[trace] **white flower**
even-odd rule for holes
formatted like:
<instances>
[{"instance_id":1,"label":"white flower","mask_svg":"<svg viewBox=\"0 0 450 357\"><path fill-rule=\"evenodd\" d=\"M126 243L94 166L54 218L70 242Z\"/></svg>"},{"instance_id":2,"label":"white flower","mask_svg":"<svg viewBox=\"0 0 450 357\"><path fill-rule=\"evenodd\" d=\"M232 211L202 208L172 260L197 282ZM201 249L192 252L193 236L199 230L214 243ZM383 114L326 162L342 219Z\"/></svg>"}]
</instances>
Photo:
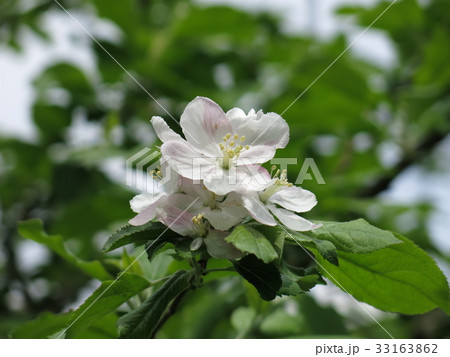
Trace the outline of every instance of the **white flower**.
<instances>
[{"instance_id":1,"label":"white flower","mask_svg":"<svg viewBox=\"0 0 450 357\"><path fill-rule=\"evenodd\" d=\"M248 191L242 195L243 204L254 219L263 224L271 226L275 226L278 224L274 217L278 218L280 222L288 228L297 231L309 231L320 227L320 225L315 224L301 217L294 213L306 212L312 209L317 203L315 195L309 191L293 185L287 181L287 173L285 169L280 175L279 169L272 178L266 170L267 185L263 191Z\"/></svg>"},{"instance_id":2,"label":"white flower","mask_svg":"<svg viewBox=\"0 0 450 357\"><path fill-rule=\"evenodd\" d=\"M235 108L226 113L212 100L202 97L198 97L187 105L181 117L180 123L186 140L171 130L161 117L152 117L152 123L156 133L163 143L160 151L170 164L181 176L194 180L203 180L204 185L215 194L222 195L245 188L249 181L249 176L257 176L259 167L255 164L263 163L273 158L276 149L285 147L289 139L289 129L287 123L278 114L272 113L263 114L262 111L256 112L252 109L247 116L241 109ZM257 178L252 180L253 184L261 181Z\"/></svg>"}]
</instances>

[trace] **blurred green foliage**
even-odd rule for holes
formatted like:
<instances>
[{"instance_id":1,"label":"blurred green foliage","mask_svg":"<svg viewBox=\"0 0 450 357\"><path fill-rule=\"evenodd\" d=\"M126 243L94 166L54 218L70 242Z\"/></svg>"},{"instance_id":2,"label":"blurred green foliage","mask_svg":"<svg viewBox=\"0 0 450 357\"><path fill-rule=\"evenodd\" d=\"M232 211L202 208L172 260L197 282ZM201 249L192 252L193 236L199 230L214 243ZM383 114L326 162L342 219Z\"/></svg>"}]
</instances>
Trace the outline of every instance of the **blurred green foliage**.
<instances>
[{"instance_id":1,"label":"blurred green foliage","mask_svg":"<svg viewBox=\"0 0 450 357\"><path fill-rule=\"evenodd\" d=\"M103 164L109 158L126 158L152 142L144 141L139 133L152 115L168 116L103 49L108 51L127 71L177 119L186 103L198 95L210 97L226 110L235 106L282 113L348 45L342 33L325 42L309 36L287 35L280 30L280 19L268 13L253 14L222 6L207 6L179 0L83 0L60 0L61 5L77 18L107 21L121 34L115 41L99 36L99 45L91 42L97 72L93 76L72 63L51 63L34 80L35 98L31 113L39 138L31 142L0 136L1 174L0 179L1 231L4 259L0 261L0 336L7 337L12 329L44 312L34 323L14 330L11 337L39 336L38 326L64 326L70 316L53 314L66 310L93 288L91 278L72 265L62 260L55 248L46 262L30 272L25 270L17 253L25 241L17 234L17 222L30 218L42 218L47 232L63 237L65 247L84 260L99 259L112 272L117 261L100 253L106 232L111 232L132 217L128 204L133 192L104 173ZM398 59L391 69L379 67L348 52L283 115L290 125L291 141L286 149L279 152L280 157L298 157L299 164L290 168L291 181L296 179L304 158L313 157L327 184L321 185L312 180L305 181L302 186L316 193L319 204L307 217L340 221L362 217L383 228L400 231L443 262L450 263L450 259L432 244L425 225L430 209L428 204L401 206L386 205L378 197L405 169L431 158L434 150L449 132L450 120L450 9L444 0L430 0L424 5L415 0L399 0L372 26L388 36ZM384 332L371 320L361 323L357 317L344 316L330 307L322 307L309 294L268 303L261 300L253 287L236 277L235 273L217 272L214 280L206 277L205 287L189 294L183 302L184 308L170 319L157 336L166 338L343 336L362 337L386 337ZM45 41L52 41L44 25L46 16L67 16L53 0L42 0L22 6L24 1L4 1L0 6L0 44L12 51L23 51L27 44L21 36L26 30ZM384 315L380 322L396 337L450 337L450 321L440 310L413 317ZM69 129L80 115L89 122L97 125L101 134L96 143L87 147L74 146L68 138ZM362 27L368 26L391 2L382 1L371 7L347 7L339 10L340 16L351 17ZM150 264L144 259L140 265L150 279L157 279L184 267L164 253ZM110 313L74 337L117 337L113 327L118 317ZM395 144L399 149L399 157L393 165L383 165L378 153L384 144ZM398 225L397 217L407 212L415 214L415 226L407 228ZM309 258L298 252L288 252L300 265ZM24 300L18 310L10 301L15 299ZM169 121L173 129L179 131L177 124Z\"/></svg>"}]
</instances>

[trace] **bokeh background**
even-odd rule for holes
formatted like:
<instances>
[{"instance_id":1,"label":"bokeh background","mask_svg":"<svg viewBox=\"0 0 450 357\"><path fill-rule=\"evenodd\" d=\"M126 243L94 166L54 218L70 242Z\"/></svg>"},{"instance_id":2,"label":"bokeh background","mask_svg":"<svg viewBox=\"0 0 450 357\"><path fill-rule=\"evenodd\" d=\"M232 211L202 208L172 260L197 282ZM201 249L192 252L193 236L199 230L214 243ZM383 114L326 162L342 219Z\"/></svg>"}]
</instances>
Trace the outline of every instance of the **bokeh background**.
<instances>
[{"instance_id":1,"label":"bokeh background","mask_svg":"<svg viewBox=\"0 0 450 357\"><path fill-rule=\"evenodd\" d=\"M60 4L77 20L77 24L54 0L0 0L0 337L7 337L12 329L46 311L58 313L77 307L99 284L42 246L18 236L17 221L35 217L43 219L47 232L61 235L69 249L84 259L106 259L100 252L108 234L132 217L128 202L135 192L125 185L124 164L127 157L156 142L149 120L152 115L163 115L175 130L180 130L139 85L99 46L104 48L177 119L188 101L199 95L210 97L226 110L237 106L281 113L357 38L353 46L283 115L291 127L291 142L279 157L314 158L326 184L307 179L302 186L317 194L319 203L307 218L342 221L362 217L382 228L398 231L416 242L436 259L442 270L450 277L450 48L450 8L445 0L397 0L363 36L358 35L390 5L392 1L296 0L271 1L243 0L61 0ZM317 336L388 337L354 301L331 284L315 287L310 294L263 304L240 278L229 278L213 282L190 295L181 312L175 315L160 332L159 337L209 338L214 337L281 337ZM366 307L397 338L450 338L450 319L439 310L418 316L401 316ZM248 305L257 308L260 314L257 326L243 334ZM81 337L116 337L114 329L94 327ZM289 176L294 182L301 165L290 167ZM97 40L96 44L82 26Z\"/></svg>"}]
</instances>

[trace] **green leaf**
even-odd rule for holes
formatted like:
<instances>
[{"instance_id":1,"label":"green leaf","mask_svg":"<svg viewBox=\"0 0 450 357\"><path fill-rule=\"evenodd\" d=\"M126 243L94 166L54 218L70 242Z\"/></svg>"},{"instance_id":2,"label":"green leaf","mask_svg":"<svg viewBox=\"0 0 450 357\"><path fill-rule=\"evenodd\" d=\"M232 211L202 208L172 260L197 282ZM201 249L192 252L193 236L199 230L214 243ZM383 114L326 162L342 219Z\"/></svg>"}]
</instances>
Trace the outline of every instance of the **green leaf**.
<instances>
[{"instance_id":1,"label":"green leaf","mask_svg":"<svg viewBox=\"0 0 450 357\"><path fill-rule=\"evenodd\" d=\"M269 263L277 259L278 255L275 249L270 242L262 233L251 226L247 225L241 225L236 227L233 231L229 236L225 238L226 241L234 245L238 249L243 252L253 254L265 263Z\"/></svg>"},{"instance_id":2,"label":"green leaf","mask_svg":"<svg viewBox=\"0 0 450 357\"><path fill-rule=\"evenodd\" d=\"M396 238L391 232L385 231L371 225L363 219L356 220L342 223L334 222L317 222L323 224L323 227L305 233L306 235L311 236L317 239L331 242L339 250L344 252L362 254L372 252L381 249L390 245L402 242Z\"/></svg>"},{"instance_id":3,"label":"green leaf","mask_svg":"<svg viewBox=\"0 0 450 357\"><path fill-rule=\"evenodd\" d=\"M158 222L148 222L147 224L140 226L125 225L111 235L106 242L103 248L103 252L108 252L116 249L125 245L133 243L135 246L144 245L147 241L152 240L162 235L165 231L172 232L164 225Z\"/></svg>"},{"instance_id":4,"label":"green leaf","mask_svg":"<svg viewBox=\"0 0 450 357\"><path fill-rule=\"evenodd\" d=\"M280 274L277 268L273 263L269 264L266 264L253 255L248 255L238 261L232 262L236 271L257 289L262 299L268 301L273 300L276 296L278 291L282 285L282 282Z\"/></svg>"},{"instance_id":5,"label":"green leaf","mask_svg":"<svg viewBox=\"0 0 450 357\"><path fill-rule=\"evenodd\" d=\"M79 332L74 338L81 339L117 339L118 335L117 328L117 323L118 317L115 312L107 315L94 322L87 328Z\"/></svg>"},{"instance_id":6,"label":"green leaf","mask_svg":"<svg viewBox=\"0 0 450 357\"><path fill-rule=\"evenodd\" d=\"M264 235L271 243L275 249L279 257L281 257L283 252L284 245L286 234L285 230L277 226L274 227L257 224L253 224L252 226Z\"/></svg>"},{"instance_id":7,"label":"green leaf","mask_svg":"<svg viewBox=\"0 0 450 357\"><path fill-rule=\"evenodd\" d=\"M413 243L405 238L395 234L403 243L392 245L372 253L362 254L339 252L339 268L322 259L317 253L316 257L323 274L343 290L360 300L382 310L407 314L421 314L438 307L442 308L445 312L450 313L450 296L448 283L445 277L432 259L423 251Z\"/></svg>"},{"instance_id":8,"label":"green leaf","mask_svg":"<svg viewBox=\"0 0 450 357\"><path fill-rule=\"evenodd\" d=\"M18 231L23 237L44 245L66 260L79 268L89 275L100 280L106 280L111 278L111 276L102 265L99 261L85 261L68 252L64 245L62 236L56 235L47 235L43 229L43 222L39 219L33 219L26 221L22 221L18 223Z\"/></svg>"},{"instance_id":9,"label":"green leaf","mask_svg":"<svg viewBox=\"0 0 450 357\"><path fill-rule=\"evenodd\" d=\"M146 279L138 275L130 273L123 273L117 281L110 280L103 282L99 288L95 290L93 294L74 312L68 325L70 326L66 332L66 337L72 337L89 326L96 321L110 313L115 311L118 307L143 290L150 286L150 282Z\"/></svg>"},{"instance_id":10,"label":"green leaf","mask_svg":"<svg viewBox=\"0 0 450 357\"><path fill-rule=\"evenodd\" d=\"M159 289L155 292L138 308L123 316L119 320L119 338L147 338L150 336L170 302L182 292L186 290L190 287L191 272L179 270L169 278L169 280Z\"/></svg>"},{"instance_id":11,"label":"green leaf","mask_svg":"<svg viewBox=\"0 0 450 357\"><path fill-rule=\"evenodd\" d=\"M48 338L52 335L64 329L72 315L72 312L63 314L56 314L49 312L45 312L40 314L37 318L26 323L14 329L10 334L10 338L23 339L37 339Z\"/></svg>"}]
</instances>

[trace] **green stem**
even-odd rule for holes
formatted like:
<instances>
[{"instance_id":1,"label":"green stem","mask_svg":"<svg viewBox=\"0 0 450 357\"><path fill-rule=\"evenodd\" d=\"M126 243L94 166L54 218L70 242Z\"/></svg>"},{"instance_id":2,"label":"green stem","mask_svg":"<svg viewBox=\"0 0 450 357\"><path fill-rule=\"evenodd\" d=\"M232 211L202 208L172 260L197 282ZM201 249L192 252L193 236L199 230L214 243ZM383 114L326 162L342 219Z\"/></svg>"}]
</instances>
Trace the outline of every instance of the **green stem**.
<instances>
[{"instance_id":1,"label":"green stem","mask_svg":"<svg viewBox=\"0 0 450 357\"><path fill-rule=\"evenodd\" d=\"M203 275L206 275L213 272L218 272L231 271L235 271L233 267L229 266L231 267L223 268L219 268L207 269L203 271Z\"/></svg>"},{"instance_id":2,"label":"green stem","mask_svg":"<svg viewBox=\"0 0 450 357\"><path fill-rule=\"evenodd\" d=\"M151 286L152 285L155 285L168 279L172 276L170 275L168 276L166 276L159 279L150 281Z\"/></svg>"}]
</instances>

